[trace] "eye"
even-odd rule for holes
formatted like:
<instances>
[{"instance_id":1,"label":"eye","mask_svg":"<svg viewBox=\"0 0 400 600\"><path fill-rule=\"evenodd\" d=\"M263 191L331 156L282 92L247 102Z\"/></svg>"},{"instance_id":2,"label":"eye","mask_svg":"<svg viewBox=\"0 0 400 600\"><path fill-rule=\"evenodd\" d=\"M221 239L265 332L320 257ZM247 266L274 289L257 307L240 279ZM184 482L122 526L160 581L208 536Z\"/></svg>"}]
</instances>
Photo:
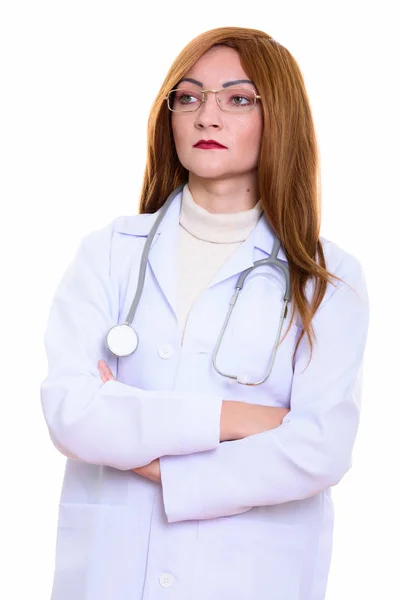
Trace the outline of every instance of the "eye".
<instances>
[{"instance_id":1,"label":"eye","mask_svg":"<svg viewBox=\"0 0 400 600\"><path fill-rule=\"evenodd\" d=\"M195 103L200 101L200 99L199 95L194 92L185 90L178 90L176 93L176 100L178 103L183 105Z\"/></svg>"},{"instance_id":2,"label":"eye","mask_svg":"<svg viewBox=\"0 0 400 600\"><path fill-rule=\"evenodd\" d=\"M233 94L230 99L230 103L234 106L245 106L253 103L253 99L249 97L243 95Z\"/></svg>"}]
</instances>

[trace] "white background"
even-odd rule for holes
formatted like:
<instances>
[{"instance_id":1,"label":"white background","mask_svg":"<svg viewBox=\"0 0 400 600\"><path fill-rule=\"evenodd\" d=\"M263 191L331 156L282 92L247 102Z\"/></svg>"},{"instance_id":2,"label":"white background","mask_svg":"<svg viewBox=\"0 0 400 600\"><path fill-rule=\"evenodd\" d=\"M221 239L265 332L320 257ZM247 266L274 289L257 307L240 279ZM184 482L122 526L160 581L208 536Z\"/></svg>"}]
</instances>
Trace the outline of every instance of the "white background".
<instances>
[{"instance_id":1,"label":"white background","mask_svg":"<svg viewBox=\"0 0 400 600\"><path fill-rule=\"evenodd\" d=\"M371 318L364 373L363 414L353 457L353 468L333 491L336 509L335 545L326 600L400 597L398 573L399 545L399 433L398 349L399 343L398 224L399 184L399 48L394 2L270 2L231 2L171 0L167 3L85 0L23 2L6 0L0 8L0 96L1 290L2 374L1 397L1 529L2 575L0 581L1 599L50 598L59 496L65 459L51 444L41 411L39 389L48 369L42 339L52 295L82 236L122 214L135 214L145 164L146 128L150 105L175 56L192 37L208 29L225 25L248 26L266 31L291 51L303 72L315 120L322 160L323 221L322 234L357 256L364 266L370 292Z\"/></svg>"}]
</instances>

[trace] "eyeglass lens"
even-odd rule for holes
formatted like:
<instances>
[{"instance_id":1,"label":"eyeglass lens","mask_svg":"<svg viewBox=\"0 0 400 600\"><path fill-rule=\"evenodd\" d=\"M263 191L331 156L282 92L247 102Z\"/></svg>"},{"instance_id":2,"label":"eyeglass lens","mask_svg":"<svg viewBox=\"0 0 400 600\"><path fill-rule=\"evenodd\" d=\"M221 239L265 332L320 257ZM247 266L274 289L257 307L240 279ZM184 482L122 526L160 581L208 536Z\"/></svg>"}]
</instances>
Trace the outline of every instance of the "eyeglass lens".
<instances>
[{"instance_id":1,"label":"eyeglass lens","mask_svg":"<svg viewBox=\"0 0 400 600\"><path fill-rule=\"evenodd\" d=\"M230 111L245 111L253 109L256 100L254 91L244 88L227 89L219 90L216 94L218 103L223 110ZM170 91L168 98L168 103L171 110L179 112L191 112L197 110L202 103L203 99L202 92L197 90L180 89Z\"/></svg>"}]
</instances>

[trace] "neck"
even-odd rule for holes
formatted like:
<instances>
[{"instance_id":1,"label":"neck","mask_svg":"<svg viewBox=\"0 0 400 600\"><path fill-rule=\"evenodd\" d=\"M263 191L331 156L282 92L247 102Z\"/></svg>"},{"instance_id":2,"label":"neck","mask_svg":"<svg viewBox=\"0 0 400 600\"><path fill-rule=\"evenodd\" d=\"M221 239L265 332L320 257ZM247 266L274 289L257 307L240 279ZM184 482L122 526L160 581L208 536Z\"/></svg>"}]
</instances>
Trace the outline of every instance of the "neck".
<instances>
[{"instance_id":1,"label":"neck","mask_svg":"<svg viewBox=\"0 0 400 600\"><path fill-rule=\"evenodd\" d=\"M257 170L252 172L227 179L218 180L201 178L189 171L188 186L190 191L196 203L210 213L234 213L252 209L257 203L259 199L258 178Z\"/></svg>"}]
</instances>

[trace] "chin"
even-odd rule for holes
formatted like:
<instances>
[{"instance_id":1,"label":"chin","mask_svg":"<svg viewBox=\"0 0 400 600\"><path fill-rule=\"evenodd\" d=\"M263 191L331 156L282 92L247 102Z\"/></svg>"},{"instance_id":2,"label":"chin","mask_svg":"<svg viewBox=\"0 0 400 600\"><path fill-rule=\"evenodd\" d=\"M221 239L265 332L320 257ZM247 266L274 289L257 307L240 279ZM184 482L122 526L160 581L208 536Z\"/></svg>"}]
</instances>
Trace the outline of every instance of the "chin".
<instances>
[{"instance_id":1,"label":"chin","mask_svg":"<svg viewBox=\"0 0 400 600\"><path fill-rule=\"evenodd\" d=\"M207 180L224 180L229 179L238 175L237 173L228 172L224 171L223 172L217 171L198 171L200 170L192 171L191 172L193 176L200 179Z\"/></svg>"},{"instance_id":2,"label":"chin","mask_svg":"<svg viewBox=\"0 0 400 600\"><path fill-rule=\"evenodd\" d=\"M223 167L220 165L201 165L198 164L194 165L184 165L186 169L196 177L203 179L224 179L232 177L239 174L239 173L232 172L232 168Z\"/></svg>"}]
</instances>

